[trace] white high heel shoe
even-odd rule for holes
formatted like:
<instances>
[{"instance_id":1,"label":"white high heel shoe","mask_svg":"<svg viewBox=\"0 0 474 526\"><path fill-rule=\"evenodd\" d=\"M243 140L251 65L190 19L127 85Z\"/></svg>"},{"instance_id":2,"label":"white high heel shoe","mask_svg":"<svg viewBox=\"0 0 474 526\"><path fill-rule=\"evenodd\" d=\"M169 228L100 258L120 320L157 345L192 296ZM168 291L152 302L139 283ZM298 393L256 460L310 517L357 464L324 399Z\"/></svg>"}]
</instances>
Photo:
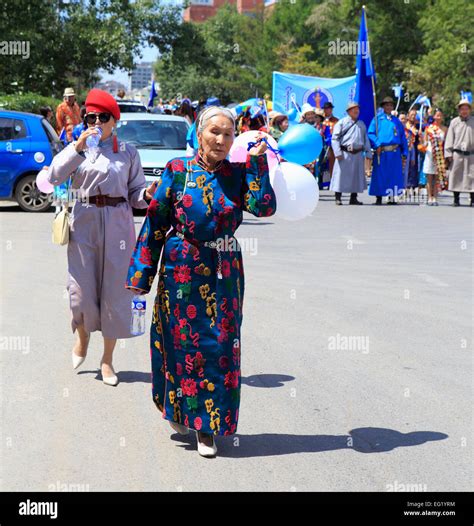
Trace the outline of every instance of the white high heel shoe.
<instances>
[{"instance_id":1,"label":"white high heel shoe","mask_svg":"<svg viewBox=\"0 0 474 526\"><path fill-rule=\"evenodd\" d=\"M217 447L213 436L211 435L213 441L212 446L208 446L199 440L199 433L197 432L198 453L202 456L207 458L211 458L216 456L217 452Z\"/></svg>"},{"instance_id":2,"label":"white high heel shoe","mask_svg":"<svg viewBox=\"0 0 474 526\"><path fill-rule=\"evenodd\" d=\"M118 379L119 378L115 375L109 376L104 376L101 368L102 380L103 378L103 383L110 386L117 386L119 382ZM101 366L102 368L102 363Z\"/></svg>"},{"instance_id":3,"label":"white high heel shoe","mask_svg":"<svg viewBox=\"0 0 474 526\"><path fill-rule=\"evenodd\" d=\"M188 435L189 433L189 429L185 426L181 424L176 423L171 421L169 421L169 423L172 429L181 435Z\"/></svg>"},{"instance_id":4,"label":"white high heel shoe","mask_svg":"<svg viewBox=\"0 0 474 526\"><path fill-rule=\"evenodd\" d=\"M72 357L73 369L77 369L85 360L87 356L88 355L82 357L77 355L74 351L75 346L72 351ZM89 335L87 342L87 345L89 345L90 337Z\"/></svg>"},{"instance_id":5,"label":"white high heel shoe","mask_svg":"<svg viewBox=\"0 0 474 526\"><path fill-rule=\"evenodd\" d=\"M72 357L73 369L77 369L85 360L86 358L86 356L83 357L76 355L73 349L72 353Z\"/></svg>"}]
</instances>

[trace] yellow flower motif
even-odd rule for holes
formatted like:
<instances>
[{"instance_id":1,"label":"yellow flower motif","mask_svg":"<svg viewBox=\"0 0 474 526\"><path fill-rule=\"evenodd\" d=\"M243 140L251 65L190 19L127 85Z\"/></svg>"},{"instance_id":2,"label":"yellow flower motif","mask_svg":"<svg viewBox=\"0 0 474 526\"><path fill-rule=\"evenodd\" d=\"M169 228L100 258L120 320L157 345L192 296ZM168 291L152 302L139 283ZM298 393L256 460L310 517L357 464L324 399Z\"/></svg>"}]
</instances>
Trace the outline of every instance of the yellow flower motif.
<instances>
[{"instance_id":1,"label":"yellow flower motif","mask_svg":"<svg viewBox=\"0 0 474 526\"><path fill-rule=\"evenodd\" d=\"M210 392L214 391L215 387L213 383L208 383L207 386L208 391L212 391Z\"/></svg>"},{"instance_id":2,"label":"yellow flower motif","mask_svg":"<svg viewBox=\"0 0 474 526\"><path fill-rule=\"evenodd\" d=\"M253 191L258 191L260 190L260 186L255 182L254 181L249 184L249 189Z\"/></svg>"},{"instance_id":3,"label":"yellow flower motif","mask_svg":"<svg viewBox=\"0 0 474 526\"><path fill-rule=\"evenodd\" d=\"M135 273L135 277L140 278L141 278L143 274L142 273L141 271L136 271Z\"/></svg>"}]
</instances>

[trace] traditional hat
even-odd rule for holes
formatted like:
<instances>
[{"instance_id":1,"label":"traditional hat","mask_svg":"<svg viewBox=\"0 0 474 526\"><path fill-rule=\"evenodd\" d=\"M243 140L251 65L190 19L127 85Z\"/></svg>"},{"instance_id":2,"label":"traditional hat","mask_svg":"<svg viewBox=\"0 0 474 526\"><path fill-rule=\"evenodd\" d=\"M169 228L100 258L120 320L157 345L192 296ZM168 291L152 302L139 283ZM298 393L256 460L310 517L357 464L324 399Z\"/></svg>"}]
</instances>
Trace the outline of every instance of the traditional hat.
<instances>
[{"instance_id":1,"label":"traditional hat","mask_svg":"<svg viewBox=\"0 0 474 526\"><path fill-rule=\"evenodd\" d=\"M384 98L381 103L380 106L383 106L388 103L394 104L394 100L390 97L388 96Z\"/></svg>"},{"instance_id":2,"label":"traditional hat","mask_svg":"<svg viewBox=\"0 0 474 526\"><path fill-rule=\"evenodd\" d=\"M472 107L471 102L467 99L461 99L457 106L458 108L463 105L468 105L471 109Z\"/></svg>"},{"instance_id":3,"label":"traditional hat","mask_svg":"<svg viewBox=\"0 0 474 526\"><path fill-rule=\"evenodd\" d=\"M358 107L360 107L358 103L354 101L353 102L349 102L346 108L346 111L348 111L353 108Z\"/></svg>"},{"instance_id":4,"label":"traditional hat","mask_svg":"<svg viewBox=\"0 0 474 526\"><path fill-rule=\"evenodd\" d=\"M315 112L316 108L312 106L308 103L304 103L301 109L301 113L303 117L308 113L311 112Z\"/></svg>"},{"instance_id":5,"label":"traditional hat","mask_svg":"<svg viewBox=\"0 0 474 526\"><path fill-rule=\"evenodd\" d=\"M116 121L120 119L120 110L117 102L112 95L102 90L98 89L92 89L88 94L85 103L86 108L87 112L106 112L111 113Z\"/></svg>"},{"instance_id":6,"label":"traditional hat","mask_svg":"<svg viewBox=\"0 0 474 526\"><path fill-rule=\"evenodd\" d=\"M328 101L324 103L323 108L323 109L334 108L334 105L330 102Z\"/></svg>"},{"instance_id":7,"label":"traditional hat","mask_svg":"<svg viewBox=\"0 0 474 526\"><path fill-rule=\"evenodd\" d=\"M75 92L73 88L69 87L64 89L63 97L74 96L75 96Z\"/></svg>"}]
</instances>

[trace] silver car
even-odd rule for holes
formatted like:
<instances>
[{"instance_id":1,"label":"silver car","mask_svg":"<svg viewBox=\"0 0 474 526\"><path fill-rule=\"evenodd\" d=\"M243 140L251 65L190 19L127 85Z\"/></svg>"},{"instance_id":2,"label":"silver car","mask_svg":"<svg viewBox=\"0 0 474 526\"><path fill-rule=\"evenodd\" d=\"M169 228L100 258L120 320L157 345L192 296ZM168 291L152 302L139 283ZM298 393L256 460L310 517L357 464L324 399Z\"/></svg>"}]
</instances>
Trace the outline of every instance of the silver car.
<instances>
[{"instance_id":1,"label":"silver car","mask_svg":"<svg viewBox=\"0 0 474 526\"><path fill-rule=\"evenodd\" d=\"M185 118L178 116L143 113L122 113L117 126L117 133L119 139L135 146L138 150L146 179L149 184L161 175L167 162L174 158L188 155L186 139L187 133L190 126Z\"/></svg>"}]
</instances>

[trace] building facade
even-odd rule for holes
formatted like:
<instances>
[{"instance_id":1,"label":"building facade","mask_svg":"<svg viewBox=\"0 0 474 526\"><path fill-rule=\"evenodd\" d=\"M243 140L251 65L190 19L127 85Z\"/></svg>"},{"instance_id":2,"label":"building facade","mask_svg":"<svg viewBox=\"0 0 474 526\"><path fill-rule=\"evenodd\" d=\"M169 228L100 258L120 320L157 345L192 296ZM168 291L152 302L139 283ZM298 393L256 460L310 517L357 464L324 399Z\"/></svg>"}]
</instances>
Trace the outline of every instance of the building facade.
<instances>
[{"instance_id":1,"label":"building facade","mask_svg":"<svg viewBox=\"0 0 474 526\"><path fill-rule=\"evenodd\" d=\"M215 15L219 8L226 4L235 5L239 13L244 14L250 14L264 7L268 2L268 0L191 0L190 5L184 12L183 16L185 21L201 22Z\"/></svg>"},{"instance_id":2,"label":"building facade","mask_svg":"<svg viewBox=\"0 0 474 526\"><path fill-rule=\"evenodd\" d=\"M132 72L130 80L130 85L129 89L132 90L145 88L151 84L152 78L153 62L144 62L142 63L136 64Z\"/></svg>"}]
</instances>

